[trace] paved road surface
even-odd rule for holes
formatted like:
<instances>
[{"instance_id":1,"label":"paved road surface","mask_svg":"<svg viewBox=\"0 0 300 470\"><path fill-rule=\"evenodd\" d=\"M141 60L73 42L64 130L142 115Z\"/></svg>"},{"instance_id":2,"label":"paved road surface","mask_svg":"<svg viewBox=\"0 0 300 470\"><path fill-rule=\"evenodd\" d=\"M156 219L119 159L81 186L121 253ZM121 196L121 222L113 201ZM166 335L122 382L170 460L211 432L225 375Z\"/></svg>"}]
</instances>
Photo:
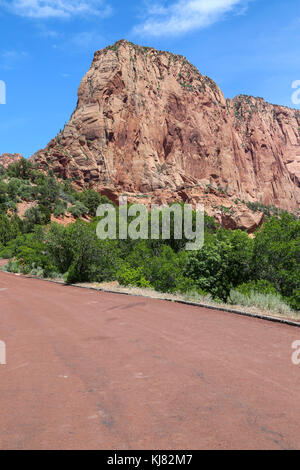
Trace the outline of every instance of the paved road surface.
<instances>
[{"instance_id":1,"label":"paved road surface","mask_svg":"<svg viewBox=\"0 0 300 470\"><path fill-rule=\"evenodd\" d=\"M300 338L300 329L244 317L156 300L102 293L57 285L0 273L0 338L7 344L7 366L0 365L0 449L119 449L291 449L300 448L300 366L293 366L291 360L291 343Z\"/></svg>"}]
</instances>

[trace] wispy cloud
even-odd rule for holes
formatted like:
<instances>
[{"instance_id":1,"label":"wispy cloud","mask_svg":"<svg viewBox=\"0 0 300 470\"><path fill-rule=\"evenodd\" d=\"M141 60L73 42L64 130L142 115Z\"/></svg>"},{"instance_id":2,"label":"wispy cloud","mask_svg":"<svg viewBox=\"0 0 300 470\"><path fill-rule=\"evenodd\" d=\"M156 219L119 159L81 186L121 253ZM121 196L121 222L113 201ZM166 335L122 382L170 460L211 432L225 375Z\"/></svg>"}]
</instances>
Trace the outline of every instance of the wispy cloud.
<instances>
[{"instance_id":1,"label":"wispy cloud","mask_svg":"<svg viewBox=\"0 0 300 470\"><path fill-rule=\"evenodd\" d=\"M100 49L105 42L105 41L104 37L100 34L96 32L90 31L86 32L80 32L74 35L70 38L70 43L75 47L80 49L84 49L92 47L96 47L96 48Z\"/></svg>"},{"instance_id":2,"label":"wispy cloud","mask_svg":"<svg viewBox=\"0 0 300 470\"><path fill-rule=\"evenodd\" d=\"M1 53L0 54L0 68L7 71L16 69L20 64L28 55L26 52L20 51L20 52L13 50L7 50Z\"/></svg>"},{"instance_id":3,"label":"wispy cloud","mask_svg":"<svg viewBox=\"0 0 300 470\"><path fill-rule=\"evenodd\" d=\"M63 40L53 45L54 49L64 50L68 50L74 53L80 52L85 52L88 50L92 50L93 52L102 48L105 46L106 42L105 38L100 34L96 31L84 31L73 34L68 35L66 34L62 35Z\"/></svg>"},{"instance_id":4,"label":"wispy cloud","mask_svg":"<svg viewBox=\"0 0 300 470\"><path fill-rule=\"evenodd\" d=\"M62 35L61 34L60 32L53 29L50 29L46 27L44 22L39 22L37 25L39 37L40 36L44 38L48 38L53 39L53 38L57 38Z\"/></svg>"},{"instance_id":5,"label":"wispy cloud","mask_svg":"<svg viewBox=\"0 0 300 470\"><path fill-rule=\"evenodd\" d=\"M135 27L134 31L139 34L158 37L163 36L178 35L186 33L190 31L207 27L222 19L224 15L235 10L239 6L245 7L247 0L177 0L177 1L167 5L161 2L153 5L147 9L146 18L144 22Z\"/></svg>"},{"instance_id":6,"label":"wispy cloud","mask_svg":"<svg viewBox=\"0 0 300 470\"><path fill-rule=\"evenodd\" d=\"M105 0L0 0L0 5L10 12L20 16L39 19L58 18L70 18L76 16L85 16L90 15L107 16L112 12L110 5L107 4Z\"/></svg>"}]
</instances>

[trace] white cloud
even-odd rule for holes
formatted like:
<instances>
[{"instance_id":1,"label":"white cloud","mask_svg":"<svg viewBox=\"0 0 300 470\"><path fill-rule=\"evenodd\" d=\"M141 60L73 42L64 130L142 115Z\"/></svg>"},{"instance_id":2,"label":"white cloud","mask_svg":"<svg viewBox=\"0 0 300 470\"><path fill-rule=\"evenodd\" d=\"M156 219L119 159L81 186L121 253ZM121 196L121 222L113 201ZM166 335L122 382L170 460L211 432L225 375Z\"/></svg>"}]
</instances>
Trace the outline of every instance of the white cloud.
<instances>
[{"instance_id":1,"label":"white cloud","mask_svg":"<svg viewBox=\"0 0 300 470\"><path fill-rule=\"evenodd\" d=\"M7 50L1 53L0 54L0 59L1 63L0 68L6 70L13 70L17 68L27 57L28 56L27 52L22 51L8 50Z\"/></svg>"},{"instance_id":2,"label":"white cloud","mask_svg":"<svg viewBox=\"0 0 300 470\"><path fill-rule=\"evenodd\" d=\"M59 43L53 44L53 49L63 50L68 50L73 52L71 53L80 53L85 52L91 50L93 52L102 48L106 46L106 40L102 35L95 31L83 32L85 31L74 34L64 34L62 37L64 38Z\"/></svg>"},{"instance_id":3,"label":"white cloud","mask_svg":"<svg viewBox=\"0 0 300 470\"><path fill-rule=\"evenodd\" d=\"M197 29L201 29L209 26L220 20L225 14L233 11L238 6L243 5L245 8L245 0L179 0L167 6L161 3L152 5L148 10L145 22L139 25L135 29L135 33L158 37L162 36L179 35Z\"/></svg>"},{"instance_id":4,"label":"white cloud","mask_svg":"<svg viewBox=\"0 0 300 470\"><path fill-rule=\"evenodd\" d=\"M0 6L4 7L9 11L17 15L25 17L41 19L54 18L69 18L74 16L93 15L108 16L111 12L110 6L103 0L9 0L0 0Z\"/></svg>"},{"instance_id":5,"label":"white cloud","mask_svg":"<svg viewBox=\"0 0 300 470\"><path fill-rule=\"evenodd\" d=\"M76 34L71 37L70 42L74 47L83 49L86 48L95 47L98 49L102 48L105 41L102 35L98 33L93 31L88 31L90 32L81 32Z\"/></svg>"}]
</instances>

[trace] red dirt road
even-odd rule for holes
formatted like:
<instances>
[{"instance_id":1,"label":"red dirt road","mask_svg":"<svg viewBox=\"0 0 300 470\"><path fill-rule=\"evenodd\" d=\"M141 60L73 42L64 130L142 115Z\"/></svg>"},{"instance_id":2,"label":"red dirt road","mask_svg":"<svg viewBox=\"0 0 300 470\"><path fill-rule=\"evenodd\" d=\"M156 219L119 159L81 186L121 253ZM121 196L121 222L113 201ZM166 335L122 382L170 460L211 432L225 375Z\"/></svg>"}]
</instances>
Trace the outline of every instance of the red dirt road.
<instances>
[{"instance_id":1,"label":"red dirt road","mask_svg":"<svg viewBox=\"0 0 300 470\"><path fill-rule=\"evenodd\" d=\"M300 449L300 366L293 365L291 343L300 338L300 329L250 318L157 300L103 293L58 285L0 273L0 340L5 341L7 349L7 365L0 365L0 449L186 449Z\"/></svg>"}]
</instances>

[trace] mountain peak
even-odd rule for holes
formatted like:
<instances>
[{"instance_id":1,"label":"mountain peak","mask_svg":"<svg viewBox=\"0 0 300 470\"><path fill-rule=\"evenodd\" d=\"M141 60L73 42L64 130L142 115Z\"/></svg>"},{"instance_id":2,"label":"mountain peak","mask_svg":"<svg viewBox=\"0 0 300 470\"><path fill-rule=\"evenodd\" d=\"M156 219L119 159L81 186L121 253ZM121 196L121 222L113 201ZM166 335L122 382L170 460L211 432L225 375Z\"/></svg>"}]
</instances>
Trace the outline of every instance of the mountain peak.
<instances>
[{"instance_id":1,"label":"mountain peak","mask_svg":"<svg viewBox=\"0 0 300 470\"><path fill-rule=\"evenodd\" d=\"M185 57L147 47L136 45L122 38L111 46L96 52L90 69L84 77L79 87L77 107L65 128L46 148L36 153L33 158L42 168L51 168L58 175L72 179L77 186L94 188L114 198L121 194L138 195L148 202L167 202L178 200L209 203L211 211L220 212L226 205L228 214L238 200L255 201L292 210L298 209L300 200L300 156L300 116L294 110L269 104L262 99L240 95L233 100L225 100L223 93L213 80L201 74ZM223 199L208 197L205 191L219 188Z\"/></svg>"}]
</instances>

